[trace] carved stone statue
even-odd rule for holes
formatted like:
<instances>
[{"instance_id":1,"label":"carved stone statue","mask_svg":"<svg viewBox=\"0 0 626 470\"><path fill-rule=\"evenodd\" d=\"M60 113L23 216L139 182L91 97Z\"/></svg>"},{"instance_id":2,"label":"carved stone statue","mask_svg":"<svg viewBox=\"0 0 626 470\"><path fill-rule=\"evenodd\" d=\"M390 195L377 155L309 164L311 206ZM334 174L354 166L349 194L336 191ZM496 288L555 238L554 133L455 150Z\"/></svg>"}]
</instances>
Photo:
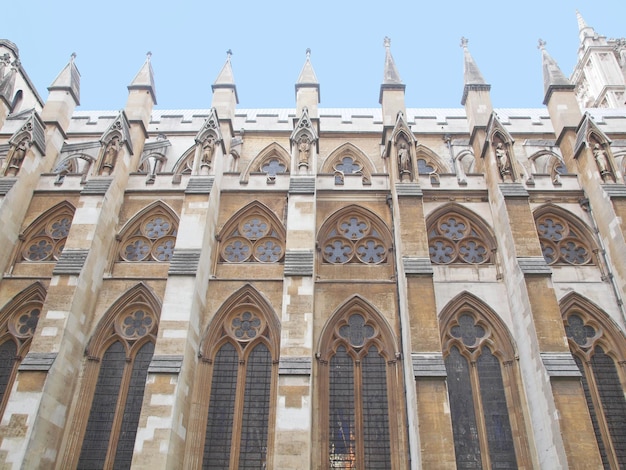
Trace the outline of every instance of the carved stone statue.
<instances>
[{"instance_id":1,"label":"carved stone statue","mask_svg":"<svg viewBox=\"0 0 626 470\"><path fill-rule=\"evenodd\" d=\"M593 149L593 154L600 173L604 181L608 177L613 178L613 175L609 165L608 158L605 150L601 147L599 143L595 143Z\"/></svg>"},{"instance_id":2,"label":"carved stone statue","mask_svg":"<svg viewBox=\"0 0 626 470\"><path fill-rule=\"evenodd\" d=\"M212 160L215 148L215 141L212 137L208 137L204 143L202 148L202 152L201 165L206 165L210 168L212 164Z\"/></svg>"},{"instance_id":3,"label":"carved stone statue","mask_svg":"<svg viewBox=\"0 0 626 470\"><path fill-rule=\"evenodd\" d=\"M104 156L102 166L102 175L110 175L116 163L117 157L119 153L120 147L119 137L116 136L108 143L104 153Z\"/></svg>"},{"instance_id":4,"label":"carved stone statue","mask_svg":"<svg viewBox=\"0 0 626 470\"><path fill-rule=\"evenodd\" d=\"M495 149L496 161L500 174L504 180L506 175L511 176L511 169L510 160L507 151L502 143L503 142L498 142Z\"/></svg>"},{"instance_id":5,"label":"carved stone statue","mask_svg":"<svg viewBox=\"0 0 626 470\"><path fill-rule=\"evenodd\" d=\"M310 147L310 140L307 135L303 135L299 140L298 146L299 156L299 166L304 166L308 167L309 163Z\"/></svg>"},{"instance_id":6,"label":"carved stone statue","mask_svg":"<svg viewBox=\"0 0 626 470\"><path fill-rule=\"evenodd\" d=\"M400 179L410 178L412 174L412 165L411 161L410 152L407 147L406 143L402 142L399 147L398 152L398 167L399 171Z\"/></svg>"},{"instance_id":7,"label":"carved stone statue","mask_svg":"<svg viewBox=\"0 0 626 470\"><path fill-rule=\"evenodd\" d=\"M7 167L5 174L8 176L15 176L18 172L22 164L29 146L29 139L23 139L19 144L11 149L7 157L8 162Z\"/></svg>"}]
</instances>

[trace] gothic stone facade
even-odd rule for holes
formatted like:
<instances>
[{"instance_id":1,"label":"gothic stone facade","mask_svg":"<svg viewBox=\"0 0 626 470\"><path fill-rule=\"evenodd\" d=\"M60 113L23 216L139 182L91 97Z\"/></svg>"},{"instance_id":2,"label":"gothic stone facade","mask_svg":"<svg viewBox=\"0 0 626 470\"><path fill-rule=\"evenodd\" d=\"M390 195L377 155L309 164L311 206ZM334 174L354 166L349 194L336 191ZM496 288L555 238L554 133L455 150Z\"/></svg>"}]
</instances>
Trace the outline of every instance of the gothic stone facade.
<instances>
[{"instance_id":1,"label":"gothic stone facade","mask_svg":"<svg viewBox=\"0 0 626 470\"><path fill-rule=\"evenodd\" d=\"M0 460L2 468L266 468L281 469L624 468L626 464L626 327L623 300L626 295L626 107L620 106L580 109L581 87L565 78L544 48L545 109L492 109L487 85L464 43L465 81L462 109L405 108L404 89L387 43L380 109L319 109L319 86L308 55L296 85L296 108L275 110L239 109L230 56L214 85L212 108L181 111L155 109L154 82L149 57L131 83L126 108L119 112L78 111L80 77L73 58L52 84L44 103L17 61L17 46L0 40L0 154L2 161L0 184ZM600 45L599 54L610 54L623 76L620 52ZM617 100L616 86L591 88ZM584 55L593 61L594 43L589 39Z\"/></svg>"}]
</instances>

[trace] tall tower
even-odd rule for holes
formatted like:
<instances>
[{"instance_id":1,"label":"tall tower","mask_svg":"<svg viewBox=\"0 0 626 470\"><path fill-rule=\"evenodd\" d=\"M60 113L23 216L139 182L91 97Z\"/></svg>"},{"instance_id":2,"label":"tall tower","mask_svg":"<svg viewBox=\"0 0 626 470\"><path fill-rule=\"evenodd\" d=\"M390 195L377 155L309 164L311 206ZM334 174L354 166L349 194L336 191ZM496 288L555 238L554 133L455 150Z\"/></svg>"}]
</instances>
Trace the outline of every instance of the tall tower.
<instances>
[{"instance_id":1,"label":"tall tower","mask_svg":"<svg viewBox=\"0 0 626 470\"><path fill-rule=\"evenodd\" d=\"M576 96L581 108L615 108L624 106L626 98L626 39L609 39L595 32L594 28L587 25L581 14L576 11L579 30L579 39L578 60L570 80L576 87Z\"/></svg>"}]
</instances>

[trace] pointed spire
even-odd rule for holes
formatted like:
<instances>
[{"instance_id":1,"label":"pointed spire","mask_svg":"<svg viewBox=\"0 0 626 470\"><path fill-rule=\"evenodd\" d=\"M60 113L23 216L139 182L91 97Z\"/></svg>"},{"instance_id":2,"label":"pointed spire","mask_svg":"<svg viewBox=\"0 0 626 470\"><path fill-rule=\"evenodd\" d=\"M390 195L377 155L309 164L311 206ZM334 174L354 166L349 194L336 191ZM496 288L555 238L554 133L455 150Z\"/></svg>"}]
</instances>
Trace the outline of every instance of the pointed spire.
<instances>
[{"instance_id":1,"label":"pointed spire","mask_svg":"<svg viewBox=\"0 0 626 470\"><path fill-rule=\"evenodd\" d=\"M76 53L72 53L68 63L55 79L48 89L51 93L54 90L66 91L70 93L78 106L80 103L80 74L75 64Z\"/></svg>"},{"instance_id":2,"label":"pointed spire","mask_svg":"<svg viewBox=\"0 0 626 470\"><path fill-rule=\"evenodd\" d=\"M319 83L310 61L311 49L307 47L306 54L306 60L304 65L298 78L296 86L301 85L315 85L319 86Z\"/></svg>"},{"instance_id":3,"label":"pointed spire","mask_svg":"<svg viewBox=\"0 0 626 470\"><path fill-rule=\"evenodd\" d=\"M576 13L579 31L581 31L584 29L588 27L585 21L582 16L578 10L576 10Z\"/></svg>"},{"instance_id":4,"label":"pointed spire","mask_svg":"<svg viewBox=\"0 0 626 470\"><path fill-rule=\"evenodd\" d=\"M489 91L491 87L485 80L483 76L468 49L468 39L462 36L460 47L462 47L464 52L464 90L461 104L465 105L467 95L470 90L478 90Z\"/></svg>"},{"instance_id":5,"label":"pointed spire","mask_svg":"<svg viewBox=\"0 0 626 470\"><path fill-rule=\"evenodd\" d=\"M395 108L388 117L390 121L390 125L393 125L397 111L404 110L404 92L406 87L403 83L400 77L393 58L390 51L390 43L391 41L389 37L384 37L385 57L385 63L383 81L380 88L379 99L379 103L383 105L383 93L387 90L393 90L400 91L402 95L402 104L401 108L392 107Z\"/></svg>"},{"instance_id":6,"label":"pointed spire","mask_svg":"<svg viewBox=\"0 0 626 470\"><path fill-rule=\"evenodd\" d=\"M402 81L397 70L393 57L390 51L390 43L391 41L389 37L384 37L384 46L386 50L385 65L384 73L383 84L394 84L392 85L402 84Z\"/></svg>"},{"instance_id":7,"label":"pointed spire","mask_svg":"<svg viewBox=\"0 0 626 470\"><path fill-rule=\"evenodd\" d=\"M151 64L151 59L152 53L147 51L145 62L131 83L128 87L128 90L146 90L150 92L154 104L157 104L154 77L154 73Z\"/></svg>"},{"instance_id":8,"label":"pointed spire","mask_svg":"<svg viewBox=\"0 0 626 470\"><path fill-rule=\"evenodd\" d=\"M231 58L233 54L231 49L226 52L227 56L226 61L212 87L213 91L220 88L228 88L234 90L237 105L239 103L231 62Z\"/></svg>"},{"instance_id":9,"label":"pointed spire","mask_svg":"<svg viewBox=\"0 0 626 470\"><path fill-rule=\"evenodd\" d=\"M538 49L540 49L542 54L544 88L544 104L547 104L553 91L557 89L565 90L569 89L572 90L575 88L565 76L554 59L550 56L545 47L546 42L540 39L538 40Z\"/></svg>"}]
</instances>

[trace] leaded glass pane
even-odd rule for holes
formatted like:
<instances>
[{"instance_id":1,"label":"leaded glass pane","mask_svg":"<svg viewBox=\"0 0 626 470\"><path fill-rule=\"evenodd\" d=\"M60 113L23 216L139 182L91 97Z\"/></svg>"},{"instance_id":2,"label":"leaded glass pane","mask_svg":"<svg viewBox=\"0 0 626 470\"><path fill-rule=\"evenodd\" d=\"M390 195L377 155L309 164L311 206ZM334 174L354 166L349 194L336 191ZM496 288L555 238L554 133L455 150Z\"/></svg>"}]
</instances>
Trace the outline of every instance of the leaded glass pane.
<instances>
[{"instance_id":1,"label":"leaded glass pane","mask_svg":"<svg viewBox=\"0 0 626 470\"><path fill-rule=\"evenodd\" d=\"M330 387L329 394L329 408L330 412L329 423L329 434L330 438L329 453L330 468L344 468L353 469L356 462L355 413L354 379L353 360L347 353L345 347L340 346L335 355L330 359L329 368Z\"/></svg>"},{"instance_id":2,"label":"leaded glass pane","mask_svg":"<svg viewBox=\"0 0 626 470\"><path fill-rule=\"evenodd\" d=\"M242 227L242 233L246 238L255 240L267 234L269 227L266 221L256 217L246 220Z\"/></svg>"},{"instance_id":3,"label":"leaded glass pane","mask_svg":"<svg viewBox=\"0 0 626 470\"><path fill-rule=\"evenodd\" d=\"M364 344L365 340L374 336L374 329L370 325L366 325L365 318L359 314L352 314L348 320L348 324L343 326L339 329L339 333L343 338L347 339L352 346L359 347Z\"/></svg>"},{"instance_id":4,"label":"leaded glass pane","mask_svg":"<svg viewBox=\"0 0 626 470\"><path fill-rule=\"evenodd\" d=\"M371 346L362 362L362 389L363 411L363 441L365 453L365 469L391 469L391 456L388 409L386 370L386 361L379 353L375 346Z\"/></svg>"},{"instance_id":5,"label":"leaded glass pane","mask_svg":"<svg viewBox=\"0 0 626 470\"><path fill-rule=\"evenodd\" d=\"M595 329L589 325L585 325L583 319L577 315L570 315L567 320L567 324L565 326L567 336L575 341L579 346L584 347L588 346L591 338L595 337L596 333Z\"/></svg>"},{"instance_id":6,"label":"leaded glass pane","mask_svg":"<svg viewBox=\"0 0 626 470\"><path fill-rule=\"evenodd\" d=\"M550 218L546 218L539 222L537 226L539 231L542 236L549 239L553 241L558 241L562 239L564 235L565 226L561 223Z\"/></svg>"},{"instance_id":7,"label":"leaded glass pane","mask_svg":"<svg viewBox=\"0 0 626 470\"><path fill-rule=\"evenodd\" d=\"M144 394L148 368L152 358L154 350L154 343L148 342L142 346L135 356L133 363L133 367L124 410L120 432L115 456L114 469L123 469L130 468L132 459L135 441Z\"/></svg>"},{"instance_id":8,"label":"leaded glass pane","mask_svg":"<svg viewBox=\"0 0 626 470\"><path fill-rule=\"evenodd\" d=\"M254 349L248 358L246 365L246 383L242 423L241 444L239 454L239 469L260 469L265 468L267 449L267 440L270 398L271 376L272 361L270 353L265 344L259 343Z\"/></svg>"},{"instance_id":9,"label":"leaded glass pane","mask_svg":"<svg viewBox=\"0 0 626 470\"><path fill-rule=\"evenodd\" d=\"M376 239L368 238L361 241L357 247L356 252L359 259L365 263L379 263L385 259L386 250L381 241Z\"/></svg>"},{"instance_id":10,"label":"leaded glass pane","mask_svg":"<svg viewBox=\"0 0 626 470\"><path fill-rule=\"evenodd\" d=\"M286 170L286 166L276 159L273 159L262 165L261 170L269 176L275 176L281 173L285 173Z\"/></svg>"},{"instance_id":11,"label":"leaded glass pane","mask_svg":"<svg viewBox=\"0 0 626 470\"><path fill-rule=\"evenodd\" d=\"M115 414L122 377L126 363L126 355L124 347L121 342L117 341L107 349L102 359L91 408L77 468L81 470L98 470L104 468L105 460L108 449L113 421Z\"/></svg>"},{"instance_id":12,"label":"leaded glass pane","mask_svg":"<svg viewBox=\"0 0 626 470\"><path fill-rule=\"evenodd\" d=\"M482 338L485 334L485 330L480 326L475 324L475 320L471 315L463 314L458 318L458 325L452 327L450 331L451 335L462 340L465 345L469 347L476 345L478 339Z\"/></svg>"},{"instance_id":13,"label":"leaded glass pane","mask_svg":"<svg viewBox=\"0 0 626 470\"><path fill-rule=\"evenodd\" d=\"M70 216L65 216L52 222L50 229L50 236L55 239L59 239L67 237L71 224L72 220Z\"/></svg>"},{"instance_id":14,"label":"leaded glass pane","mask_svg":"<svg viewBox=\"0 0 626 470\"><path fill-rule=\"evenodd\" d=\"M620 382L615 363L611 357L606 354L600 346L595 346L594 353L591 362L599 393L605 418L608 426L616 457L620 468L626 468L626 400L623 389Z\"/></svg>"},{"instance_id":15,"label":"leaded glass pane","mask_svg":"<svg viewBox=\"0 0 626 470\"><path fill-rule=\"evenodd\" d=\"M482 469L482 461L473 399L473 395L469 372L469 366L467 361L456 347L452 347L449 354L445 360L453 432L457 469L478 470Z\"/></svg>"},{"instance_id":16,"label":"leaded glass pane","mask_svg":"<svg viewBox=\"0 0 626 470\"><path fill-rule=\"evenodd\" d=\"M340 163L336 165L335 169L345 174L351 174L361 170L361 166L353 160L352 156L346 156L342 158Z\"/></svg>"},{"instance_id":17,"label":"leaded glass pane","mask_svg":"<svg viewBox=\"0 0 626 470\"><path fill-rule=\"evenodd\" d=\"M432 165L428 164L426 160L421 158L417 159L418 174L422 175L434 173L435 169Z\"/></svg>"},{"instance_id":18,"label":"leaded glass pane","mask_svg":"<svg viewBox=\"0 0 626 470\"><path fill-rule=\"evenodd\" d=\"M127 241L127 242L123 249L122 257L128 261L141 261L148 257L151 249L151 245L148 239L141 237L134 237Z\"/></svg>"},{"instance_id":19,"label":"leaded glass pane","mask_svg":"<svg viewBox=\"0 0 626 470\"><path fill-rule=\"evenodd\" d=\"M430 258L433 263L440 264L445 264L449 263L454 259L455 255L455 246L451 241L446 239L442 237L437 237L437 239L431 239L429 248L429 252Z\"/></svg>"},{"instance_id":20,"label":"leaded glass pane","mask_svg":"<svg viewBox=\"0 0 626 470\"><path fill-rule=\"evenodd\" d=\"M368 228L368 224L363 221L358 220L356 217L352 217L346 221L345 221L340 224L340 228L343 234L347 237L351 239L360 239L365 235Z\"/></svg>"},{"instance_id":21,"label":"leaded glass pane","mask_svg":"<svg viewBox=\"0 0 626 470\"><path fill-rule=\"evenodd\" d=\"M233 426L234 409L237 381L237 372L239 360L237 353L233 345L229 343L225 343L218 352L214 361L212 382L203 459L203 469L229 469L231 446L231 438Z\"/></svg>"},{"instance_id":22,"label":"leaded glass pane","mask_svg":"<svg viewBox=\"0 0 626 470\"><path fill-rule=\"evenodd\" d=\"M463 222L453 217L449 217L448 219L440 224L441 231L444 236L450 239L457 240L463 238L465 234L467 227Z\"/></svg>"},{"instance_id":23,"label":"leaded glass pane","mask_svg":"<svg viewBox=\"0 0 626 470\"><path fill-rule=\"evenodd\" d=\"M603 464L604 470L610 470L610 466L602 437L594 404L592 399L588 381L587 379L582 361L575 355L573 356L582 376L582 383L586 400L590 415L599 451Z\"/></svg>"},{"instance_id":24,"label":"leaded glass pane","mask_svg":"<svg viewBox=\"0 0 626 470\"><path fill-rule=\"evenodd\" d=\"M495 357L487 347L483 347L481 354L477 361L478 373L480 384L480 392L483 409L487 439L492 468L503 469L517 469L517 465L506 399L499 360Z\"/></svg>"},{"instance_id":25,"label":"leaded glass pane","mask_svg":"<svg viewBox=\"0 0 626 470\"><path fill-rule=\"evenodd\" d=\"M14 342L9 340L0 345L0 401L1 403L12 375L17 348Z\"/></svg>"},{"instance_id":26,"label":"leaded glass pane","mask_svg":"<svg viewBox=\"0 0 626 470\"><path fill-rule=\"evenodd\" d=\"M32 337L38 322L40 314L40 308L34 308L24 312L18 316L15 322L15 332L17 336L25 338L26 337Z\"/></svg>"},{"instance_id":27,"label":"leaded glass pane","mask_svg":"<svg viewBox=\"0 0 626 470\"><path fill-rule=\"evenodd\" d=\"M32 240L27 249L24 255L25 258L30 261L43 261L47 259L51 256L53 249L53 245L51 241L48 237L40 237Z\"/></svg>"}]
</instances>

